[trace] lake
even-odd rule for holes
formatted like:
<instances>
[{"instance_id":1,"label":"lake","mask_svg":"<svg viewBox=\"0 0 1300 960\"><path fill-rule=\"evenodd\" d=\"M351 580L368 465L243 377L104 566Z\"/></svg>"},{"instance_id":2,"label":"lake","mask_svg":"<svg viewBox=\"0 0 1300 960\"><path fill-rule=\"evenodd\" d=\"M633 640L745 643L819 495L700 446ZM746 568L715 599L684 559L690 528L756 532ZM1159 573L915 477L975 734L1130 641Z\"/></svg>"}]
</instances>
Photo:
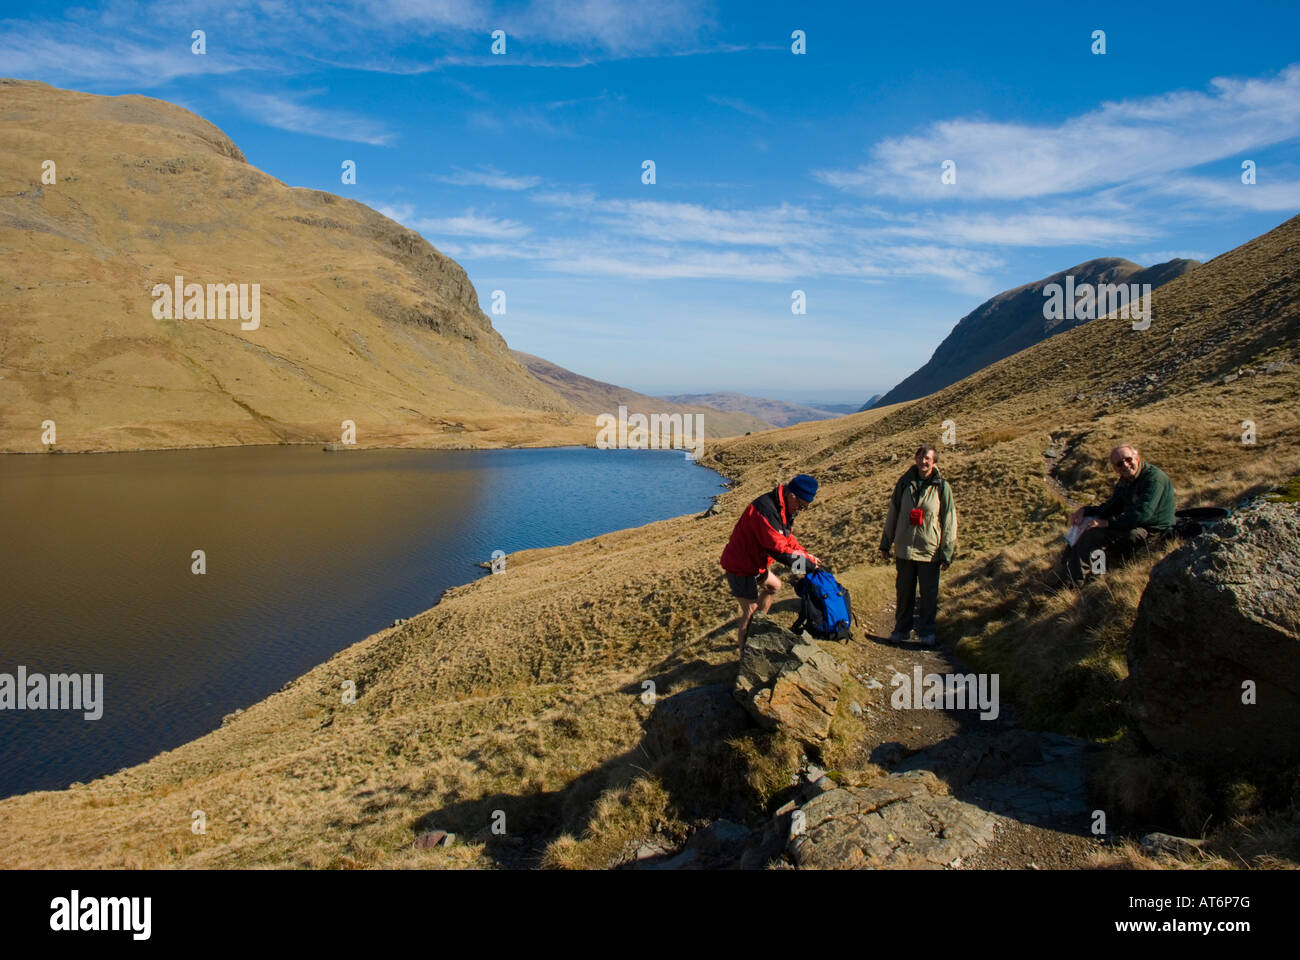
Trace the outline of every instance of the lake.
<instances>
[{"instance_id":1,"label":"lake","mask_svg":"<svg viewBox=\"0 0 1300 960\"><path fill-rule=\"evenodd\" d=\"M216 728L225 714L257 702L357 640L433 606L446 588L490 574L475 565L493 554L566 543L707 508L723 478L672 451L569 448L480 451L323 451L318 447L248 447L112 454L0 456L0 540L6 558L0 584L0 674L38 674L103 674L102 717L87 721L80 709L0 709L0 797L88 780L143 761ZM207 572L193 573L199 549Z\"/></svg>"}]
</instances>

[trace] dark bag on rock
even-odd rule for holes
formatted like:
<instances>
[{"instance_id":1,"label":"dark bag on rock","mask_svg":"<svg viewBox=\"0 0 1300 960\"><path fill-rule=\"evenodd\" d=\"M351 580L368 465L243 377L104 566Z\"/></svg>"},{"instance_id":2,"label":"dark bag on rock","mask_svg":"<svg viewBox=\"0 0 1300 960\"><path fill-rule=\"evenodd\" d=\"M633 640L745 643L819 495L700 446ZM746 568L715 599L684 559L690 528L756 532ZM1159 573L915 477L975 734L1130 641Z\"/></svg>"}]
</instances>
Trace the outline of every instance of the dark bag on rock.
<instances>
[{"instance_id":1,"label":"dark bag on rock","mask_svg":"<svg viewBox=\"0 0 1300 960\"><path fill-rule=\"evenodd\" d=\"M1191 539L1211 528L1218 522L1229 517L1232 513L1228 509L1216 507L1198 507L1175 511L1175 524L1173 530L1173 535L1181 539Z\"/></svg>"}]
</instances>

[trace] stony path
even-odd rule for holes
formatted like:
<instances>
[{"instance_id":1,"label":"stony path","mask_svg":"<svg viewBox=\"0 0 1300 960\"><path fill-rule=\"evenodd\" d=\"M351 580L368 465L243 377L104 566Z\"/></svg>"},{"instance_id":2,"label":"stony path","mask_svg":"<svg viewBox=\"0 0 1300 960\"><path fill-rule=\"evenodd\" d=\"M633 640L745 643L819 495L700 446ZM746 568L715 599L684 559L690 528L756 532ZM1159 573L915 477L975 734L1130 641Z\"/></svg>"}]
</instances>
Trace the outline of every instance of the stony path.
<instances>
[{"instance_id":1,"label":"stony path","mask_svg":"<svg viewBox=\"0 0 1300 960\"><path fill-rule=\"evenodd\" d=\"M943 865L970 868L1075 868L1088 866L1090 854L1101 844L1090 832L1091 818L1085 787L1086 743L1078 739L1019 730L1013 708L999 696L997 716L982 719L979 710L899 709L890 700L903 684L892 683L899 674L914 683L918 666L923 674L966 674L971 671L944 647L924 648L915 643L894 645L887 639L893 624L892 603L866 617L853 642L835 650L837 659L865 688L858 698L871 735L862 748L866 758L901 777L929 772L944 782L952 799L961 802L967 822L954 831L943 826L940 831L957 834L959 853ZM964 833L978 838L979 843L961 843Z\"/></svg>"},{"instance_id":2,"label":"stony path","mask_svg":"<svg viewBox=\"0 0 1300 960\"><path fill-rule=\"evenodd\" d=\"M849 709L864 720L865 736L845 767L858 770L873 765L885 772L845 786L809 760L783 806L756 830L724 819L711 822L676 851L648 844L637 851L634 866L647 869L795 867L817 869L1055 869L1088 867L1102 842L1091 834L1091 811L1086 794L1087 741L1017 728L1014 712L985 677L983 683L947 650L888 641L894 611L886 605L863 620L848 644L802 642L786 630L784 617L755 621L741 675L743 690L772 676L795 682L781 697L792 697L789 710L776 708L780 686L753 688L770 694L755 718L740 710L727 683L698 688L666 700L656 710L645 741L660 755L731 734L756 720L796 730L837 710ZM970 704L904 701L900 693L908 686L942 690L935 679L964 676ZM858 682L844 691L831 676L837 670ZM813 661L821 673L793 681ZM817 702L815 711L802 698Z\"/></svg>"}]
</instances>

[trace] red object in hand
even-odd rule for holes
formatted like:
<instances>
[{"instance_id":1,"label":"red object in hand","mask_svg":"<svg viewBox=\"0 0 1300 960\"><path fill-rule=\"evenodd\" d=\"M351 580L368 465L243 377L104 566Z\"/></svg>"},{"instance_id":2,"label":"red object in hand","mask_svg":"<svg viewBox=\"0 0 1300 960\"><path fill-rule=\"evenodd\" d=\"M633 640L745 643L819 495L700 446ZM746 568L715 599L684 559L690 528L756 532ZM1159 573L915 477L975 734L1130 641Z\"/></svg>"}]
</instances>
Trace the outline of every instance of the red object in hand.
<instances>
[{"instance_id":1,"label":"red object in hand","mask_svg":"<svg viewBox=\"0 0 1300 960\"><path fill-rule=\"evenodd\" d=\"M909 517L910 524L916 526L922 525L923 521L923 510L920 508L914 508L910 510Z\"/></svg>"}]
</instances>

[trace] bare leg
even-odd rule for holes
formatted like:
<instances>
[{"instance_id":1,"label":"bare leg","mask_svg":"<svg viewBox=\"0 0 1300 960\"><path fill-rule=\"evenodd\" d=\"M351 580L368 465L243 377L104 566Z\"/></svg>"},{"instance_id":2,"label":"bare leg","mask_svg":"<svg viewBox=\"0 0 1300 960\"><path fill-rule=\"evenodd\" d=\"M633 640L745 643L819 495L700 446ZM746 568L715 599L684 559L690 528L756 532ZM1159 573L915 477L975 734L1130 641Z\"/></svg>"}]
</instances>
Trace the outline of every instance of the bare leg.
<instances>
[{"instance_id":1,"label":"bare leg","mask_svg":"<svg viewBox=\"0 0 1300 960\"><path fill-rule=\"evenodd\" d=\"M774 599L782 584L781 580L772 572L768 571L766 580L760 585L757 601L740 601L741 609L741 618L739 634L739 641L740 651L743 655L749 627L753 616L756 612L767 613L772 605Z\"/></svg>"},{"instance_id":2,"label":"bare leg","mask_svg":"<svg viewBox=\"0 0 1300 960\"><path fill-rule=\"evenodd\" d=\"M738 639L740 652L743 654L747 637L748 629L753 616L759 607L759 601L739 600L741 614L739 620Z\"/></svg>"}]
</instances>

